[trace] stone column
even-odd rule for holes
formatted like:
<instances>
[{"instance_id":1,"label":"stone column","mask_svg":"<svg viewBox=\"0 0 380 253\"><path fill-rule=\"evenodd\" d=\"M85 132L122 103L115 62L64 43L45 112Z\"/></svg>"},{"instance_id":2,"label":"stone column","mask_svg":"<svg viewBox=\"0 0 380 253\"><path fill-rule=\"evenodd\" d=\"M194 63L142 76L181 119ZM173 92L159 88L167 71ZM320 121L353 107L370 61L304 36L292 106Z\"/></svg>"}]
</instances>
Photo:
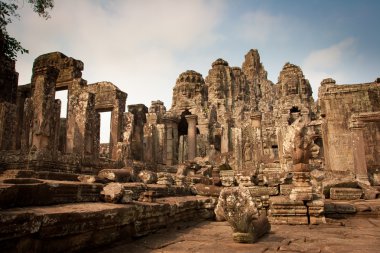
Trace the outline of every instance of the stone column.
<instances>
[{"instance_id":1,"label":"stone column","mask_svg":"<svg viewBox=\"0 0 380 253\"><path fill-rule=\"evenodd\" d=\"M193 160L196 156L196 152L197 144L196 139L197 131L196 127L197 119L197 115L186 115L185 117L187 121L188 125L188 158L189 160Z\"/></svg>"},{"instance_id":2,"label":"stone column","mask_svg":"<svg viewBox=\"0 0 380 253\"><path fill-rule=\"evenodd\" d=\"M166 165L173 165L173 119L169 117L164 117L164 121L166 129Z\"/></svg>"},{"instance_id":3,"label":"stone column","mask_svg":"<svg viewBox=\"0 0 380 253\"><path fill-rule=\"evenodd\" d=\"M86 91L86 81L80 78L72 80L71 89L69 90L68 103L67 123L66 142L66 153L71 154L77 154L83 158L86 153L88 154L92 153L92 140L91 136L94 129L90 126L95 126L92 121L96 120L95 103L95 95Z\"/></svg>"},{"instance_id":4,"label":"stone column","mask_svg":"<svg viewBox=\"0 0 380 253\"><path fill-rule=\"evenodd\" d=\"M165 134L165 125L163 124L157 124L157 145L155 151L156 149L156 162L159 164L164 164L165 158L166 143L165 140L166 139Z\"/></svg>"},{"instance_id":5,"label":"stone column","mask_svg":"<svg viewBox=\"0 0 380 253\"><path fill-rule=\"evenodd\" d=\"M351 121L350 126L352 140L353 148L354 167L355 169L356 177L358 181L369 185L367 170L364 141L364 135L363 130L365 126L364 122L360 121Z\"/></svg>"},{"instance_id":6,"label":"stone column","mask_svg":"<svg viewBox=\"0 0 380 253\"><path fill-rule=\"evenodd\" d=\"M112 159L114 160L118 160L120 155L120 151L118 147L119 145L120 147L119 142L122 142L123 138L122 134L123 122L123 114L125 111L125 107L127 96L127 94L119 91L116 95L116 99L114 103L113 109L111 113L111 117L110 146L110 154Z\"/></svg>"},{"instance_id":7,"label":"stone column","mask_svg":"<svg viewBox=\"0 0 380 253\"><path fill-rule=\"evenodd\" d=\"M55 86L56 80L58 76L58 69L51 67L47 67L35 66L33 70L32 84L33 90L32 101L33 99L33 111L32 144L38 150L47 150L51 151L55 147L50 146L54 141L53 129L55 129L55 124L54 120L55 114Z\"/></svg>"}]
</instances>

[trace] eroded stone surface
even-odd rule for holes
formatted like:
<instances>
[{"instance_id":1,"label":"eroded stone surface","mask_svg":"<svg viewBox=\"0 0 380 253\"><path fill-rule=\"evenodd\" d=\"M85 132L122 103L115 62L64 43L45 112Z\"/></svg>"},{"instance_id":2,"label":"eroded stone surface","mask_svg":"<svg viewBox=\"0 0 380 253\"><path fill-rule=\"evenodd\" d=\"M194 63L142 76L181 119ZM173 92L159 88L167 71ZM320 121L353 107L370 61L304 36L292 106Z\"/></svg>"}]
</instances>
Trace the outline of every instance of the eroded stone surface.
<instances>
[{"instance_id":1,"label":"eroded stone surface","mask_svg":"<svg viewBox=\"0 0 380 253\"><path fill-rule=\"evenodd\" d=\"M102 249L95 251L100 253L123 252L215 252L306 252L318 252L322 253L335 252L364 252L373 253L377 252L380 246L379 227L379 222L378 218L353 218L337 222L333 222L321 225L305 226L273 225L270 233L264 236L254 244L242 244L234 242L230 235L232 231L227 222L206 222L195 224L182 224L147 237L131 242L121 243Z\"/></svg>"}]
</instances>

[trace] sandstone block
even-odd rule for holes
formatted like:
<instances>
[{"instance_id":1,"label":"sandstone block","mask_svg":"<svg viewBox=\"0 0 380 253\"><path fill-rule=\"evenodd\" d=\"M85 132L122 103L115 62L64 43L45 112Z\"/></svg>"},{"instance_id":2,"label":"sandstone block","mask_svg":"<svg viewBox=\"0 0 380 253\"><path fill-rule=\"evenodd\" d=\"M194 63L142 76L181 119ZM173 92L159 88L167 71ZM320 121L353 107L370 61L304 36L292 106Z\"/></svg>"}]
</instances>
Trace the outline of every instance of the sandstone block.
<instances>
[{"instance_id":1,"label":"sandstone block","mask_svg":"<svg viewBox=\"0 0 380 253\"><path fill-rule=\"evenodd\" d=\"M248 188L252 196L261 196L265 195L274 196L279 194L279 191L277 186L250 186L246 188Z\"/></svg>"},{"instance_id":2,"label":"sandstone block","mask_svg":"<svg viewBox=\"0 0 380 253\"><path fill-rule=\"evenodd\" d=\"M363 192L361 189L349 188L344 188L332 187L330 190L330 198L334 200L353 200L360 199L363 194Z\"/></svg>"}]
</instances>

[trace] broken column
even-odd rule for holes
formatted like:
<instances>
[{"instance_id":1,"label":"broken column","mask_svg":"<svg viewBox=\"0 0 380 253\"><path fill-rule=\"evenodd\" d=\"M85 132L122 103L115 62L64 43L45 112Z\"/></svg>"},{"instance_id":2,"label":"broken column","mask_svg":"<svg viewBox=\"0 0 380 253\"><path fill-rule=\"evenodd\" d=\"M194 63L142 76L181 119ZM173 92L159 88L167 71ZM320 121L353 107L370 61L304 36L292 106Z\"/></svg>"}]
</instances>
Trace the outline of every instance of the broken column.
<instances>
[{"instance_id":1,"label":"broken column","mask_svg":"<svg viewBox=\"0 0 380 253\"><path fill-rule=\"evenodd\" d=\"M196 141L197 129L196 130L197 115L186 115L185 117L187 121L188 125L188 158L189 160L193 160L196 156L196 149L197 145Z\"/></svg>"}]
</instances>

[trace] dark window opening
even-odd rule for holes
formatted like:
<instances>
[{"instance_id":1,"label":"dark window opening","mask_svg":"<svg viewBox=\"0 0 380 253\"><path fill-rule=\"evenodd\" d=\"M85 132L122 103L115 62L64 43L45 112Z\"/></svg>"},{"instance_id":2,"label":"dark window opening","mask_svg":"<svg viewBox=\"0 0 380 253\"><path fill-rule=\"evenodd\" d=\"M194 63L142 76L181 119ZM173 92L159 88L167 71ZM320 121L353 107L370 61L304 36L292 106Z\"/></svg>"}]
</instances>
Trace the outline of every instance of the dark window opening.
<instances>
[{"instance_id":1,"label":"dark window opening","mask_svg":"<svg viewBox=\"0 0 380 253\"><path fill-rule=\"evenodd\" d=\"M290 113L296 113L301 111L299 110L298 107L293 106L290 110Z\"/></svg>"},{"instance_id":2,"label":"dark window opening","mask_svg":"<svg viewBox=\"0 0 380 253\"><path fill-rule=\"evenodd\" d=\"M185 135L189 134L188 133L188 125L187 121L185 117L187 115L191 115L191 113L190 111L186 109L186 110L182 112L180 121L178 125L178 136Z\"/></svg>"}]
</instances>

